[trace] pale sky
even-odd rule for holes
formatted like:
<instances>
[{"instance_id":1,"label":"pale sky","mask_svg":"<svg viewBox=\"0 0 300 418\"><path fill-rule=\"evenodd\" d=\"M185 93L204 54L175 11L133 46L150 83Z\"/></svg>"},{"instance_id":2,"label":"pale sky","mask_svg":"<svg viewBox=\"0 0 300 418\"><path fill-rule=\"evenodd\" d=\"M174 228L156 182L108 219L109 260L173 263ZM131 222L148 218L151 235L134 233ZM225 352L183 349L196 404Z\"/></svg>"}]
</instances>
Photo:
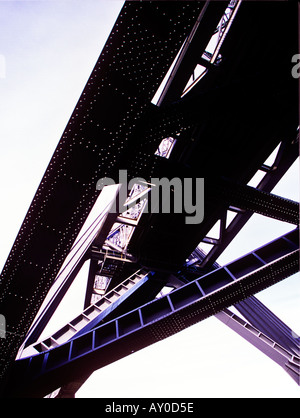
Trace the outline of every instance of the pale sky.
<instances>
[{"instance_id":1,"label":"pale sky","mask_svg":"<svg viewBox=\"0 0 300 418\"><path fill-rule=\"evenodd\" d=\"M0 241L0 265L2 269L29 206L50 159L99 55L123 3L115 0L73 0L15 1L0 1L0 188L1 192ZM94 373L92 377L77 394L77 397L196 397L300 397L300 389L288 375L275 363L216 319L212 317L185 331ZM255 215L218 262L226 263L291 230L294 226ZM300 295L298 274L261 293L257 296L299 335L299 301ZM299 201L299 161L273 192L285 197ZM84 283L78 279L68 300L76 299L84 289ZM80 305L75 310L66 301L64 309L66 317L70 319L82 310ZM55 322L58 329L62 324Z\"/></svg>"}]
</instances>

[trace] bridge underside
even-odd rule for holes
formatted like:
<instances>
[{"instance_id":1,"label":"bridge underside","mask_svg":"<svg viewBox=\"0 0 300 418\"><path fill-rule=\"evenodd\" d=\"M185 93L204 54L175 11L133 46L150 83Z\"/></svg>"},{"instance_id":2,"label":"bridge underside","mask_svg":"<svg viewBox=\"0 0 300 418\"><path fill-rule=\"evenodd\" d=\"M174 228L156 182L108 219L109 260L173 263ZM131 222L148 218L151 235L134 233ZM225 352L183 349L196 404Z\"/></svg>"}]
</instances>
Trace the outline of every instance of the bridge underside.
<instances>
[{"instance_id":1,"label":"bridge underside","mask_svg":"<svg viewBox=\"0 0 300 418\"><path fill-rule=\"evenodd\" d=\"M299 341L290 329L255 298L254 294L299 271L299 203L272 194L272 190L299 156L299 127L298 82L292 75L292 57L298 50L298 8L293 2L142 2L131 1L125 3L69 121L37 191L1 275L0 288L1 313L6 317L7 338L0 338L0 370L2 397L43 396L60 387L60 396L71 396L94 370L165 338L212 315L216 315L277 362L299 383ZM150 200L153 178L171 179L204 179L203 218L200 223L186 223L187 213L145 211L146 200ZM289 223L293 231L225 266L220 266L215 262L254 213ZM40 336L85 262L89 264L85 303L79 316L48 338ZM128 179L140 178L129 191L126 184L119 184L120 170L126 170ZM119 186L109 186L100 193L99 180L103 178L113 179ZM255 188L248 183L259 170L265 174ZM208 233L219 224L219 238L211 238ZM227 310L234 304L246 321ZM172 65L172 70L160 93L156 95L164 78ZM199 243L211 243L211 250L205 254ZM276 155L271 166L265 162L275 149ZM116 200L123 209L113 212L110 208ZM88 225L84 223L95 204L94 214ZM167 296L157 297L166 287L171 291ZM197 192L194 188L191 198L197 199ZM208 47L212 38L215 47Z\"/></svg>"}]
</instances>

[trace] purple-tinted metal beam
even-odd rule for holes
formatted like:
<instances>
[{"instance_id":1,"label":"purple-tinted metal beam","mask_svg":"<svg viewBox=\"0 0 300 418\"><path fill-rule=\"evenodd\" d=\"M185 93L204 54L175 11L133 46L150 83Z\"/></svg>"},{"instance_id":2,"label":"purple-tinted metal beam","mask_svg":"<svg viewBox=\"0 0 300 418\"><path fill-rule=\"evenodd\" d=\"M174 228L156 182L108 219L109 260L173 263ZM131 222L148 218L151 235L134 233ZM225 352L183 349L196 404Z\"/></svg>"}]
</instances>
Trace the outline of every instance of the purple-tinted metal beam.
<instances>
[{"instance_id":1,"label":"purple-tinted metal beam","mask_svg":"<svg viewBox=\"0 0 300 418\"><path fill-rule=\"evenodd\" d=\"M232 312L228 309L224 309L224 310L216 314L215 317L225 324L269 357L283 368L295 381L300 386L300 357L287 350L258 329L248 323Z\"/></svg>"},{"instance_id":2,"label":"purple-tinted metal beam","mask_svg":"<svg viewBox=\"0 0 300 418\"><path fill-rule=\"evenodd\" d=\"M266 174L257 187L258 190L266 192L271 192L299 156L299 146L295 136L294 140L288 141L283 141L281 144L272 168ZM246 211L245 212L238 214L223 233L219 243L213 247L205 257L201 261L201 267L210 266L213 264L241 230L252 216L254 212Z\"/></svg>"},{"instance_id":3,"label":"purple-tinted metal beam","mask_svg":"<svg viewBox=\"0 0 300 418\"><path fill-rule=\"evenodd\" d=\"M297 337L296 333L284 323L272 312L255 297L251 297L234 305L235 307L243 316L248 321L254 326L267 335L290 352L299 357L300 355L300 341L299 336Z\"/></svg>"},{"instance_id":4,"label":"purple-tinted metal beam","mask_svg":"<svg viewBox=\"0 0 300 418\"><path fill-rule=\"evenodd\" d=\"M145 305L94 329L58 347L35 356L17 361L11 383L7 388L7 396L43 396L62 385L79 378L81 373L81 367L87 373L126 356L133 352L170 336L220 311L293 274L299 270L299 260L298 239L298 231L287 234L289 241L284 241L283 236L226 266L216 270L174 291L168 295ZM254 253L259 255L260 260L254 257Z\"/></svg>"}]
</instances>

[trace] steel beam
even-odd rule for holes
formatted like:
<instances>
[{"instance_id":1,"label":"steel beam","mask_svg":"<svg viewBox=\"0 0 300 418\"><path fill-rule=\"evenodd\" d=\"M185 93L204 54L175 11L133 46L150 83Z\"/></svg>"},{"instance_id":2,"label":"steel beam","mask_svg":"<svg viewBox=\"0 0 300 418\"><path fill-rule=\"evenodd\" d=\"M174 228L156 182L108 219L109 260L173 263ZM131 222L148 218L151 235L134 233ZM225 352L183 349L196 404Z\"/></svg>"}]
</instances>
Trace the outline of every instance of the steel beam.
<instances>
[{"instance_id":1,"label":"steel beam","mask_svg":"<svg viewBox=\"0 0 300 418\"><path fill-rule=\"evenodd\" d=\"M229 180L223 179L215 189L220 190L218 194L219 198L223 199L228 205L237 207L243 210L253 212L285 222L297 225L299 224L299 203L249 186L240 184Z\"/></svg>"},{"instance_id":2,"label":"steel beam","mask_svg":"<svg viewBox=\"0 0 300 418\"><path fill-rule=\"evenodd\" d=\"M177 100L179 100L190 77L193 73L194 69L200 60L203 53L227 6L227 2L218 2L216 5L209 1L206 1L199 15L191 32L185 42L172 70L169 78L164 88L158 101L158 106L169 104Z\"/></svg>"},{"instance_id":3,"label":"steel beam","mask_svg":"<svg viewBox=\"0 0 300 418\"><path fill-rule=\"evenodd\" d=\"M278 364L293 378L298 385L300 385L300 357L286 349L261 331L242 319L238 316L227 309L224 310L216 314L217 318L265 354Z\"/></svg>"},{"instance_id":4,"label":"steel beam","mask_svg":"<svg viewBox=\"0 0 300 418\"><path fill-rule=\"evenodd\" d=\"M19 360L15 364L15 369L11 383L7 388L7 396L44 396L59 386L78 379L82 367L87 372L104 366L149 345L168 337L256 293L284 279L299 270L298 229L286 235L289 239L285 241L283 236L226 266L220 268L174 291L170 294L162 298L151 302L95 329L58 347L35 356Z\"/></svg>"},{"instance_id":5,"label":"steel beam","mask_svg":"<svg viewBox=\"0 0 300 418\"><path fill-rule=\"evenodd\" d=\"M76 337L94 328L102 322L108 322L104 320L116 311L120 305L134 294L142 286L149 280L149 275L137 271L134 275L127 279L100 299L94 304L89 304L80 315L77 316L67 324L52 335L43 340L34 344L34 348L39 352L45 351L51 348L57 347L74 337Z\"/></svg>"},{"instance_id":6,"label":"steel beam","mask_svg":"<svg viewBox=\"0 0 300 418\"><path fill-rule=\"evenodd\" d=\"M152 158L162 137L180 134L174 148L173 173L178 176L178 161L198 173L198 166L208 178L214 171L232 179L239 178L244 185L262 165L265 157L281 136L289 149L291 135L298 124L296 85L290 74L290 60L296 44L293 6L272 5L273 18L270 24L270 7L243 2L239 10L239 16L222 46L225 58L219 67L210 68L204 85L200 83L175 105L163 110L151 106L151 99L186 38L190 44L181 56L167 90L168 98L162 103L167 104L180 97L181 85L203 51L201 43L208 38L223 5L219 2L174 2L172 9L167 2L126 2L65 130L31 205L2 273L0 283L0 298L11 338L0 342L0 379L8 379L9 370L14 363L16 373L11 379L11 394L42 393L59 382L77 380L81 365L91 370L174 333L239 300L291 274L299 264L292 241L279 240L280 253L268 252L268 261L256 253L187 285L160 301L154 301L59 347L25 361L14 362L15 355L73 243L98 195L94 185L101 176L116 178L118 170L126 167L131 174L150 176L159 165L159 157ZM208 216L198 232L180 225L170 240L170 232L177 220L170 216L147 224L153 233L136 239L135 246L146 257L151 256L158 266L174 268L174 259L180 264L199 237L203 237L222 213L223 207L214 196L207 209ZM239 221L223 232L221 251L249 218L249 212L257 209L278 219L285 205L277 199L270 212L264 207L270 205L269 197L256 193L254 198L232 196L236 203L248 209ZM271 34L273 19L277 22L288 22L289 30ZM285 172L291 160L282 147L283 169L275 171L275 177ZM295 206L284 219L295 223ZM272 59L276 55L281 58L270 74ZM264 40L264 53L257 61L257 51ZM20 385L14 393L14 377L20 377ZM172 241L171 251L166 255L167 240ZM99 353L104 353L105 359L99 359ZM207 20L206 7L211 15ZM204 264L213 260L215 253ZM79 369L73 371L74 363Z\"/></svg>"},{"instance_id":7,"label":"steel beam","mask_svg":"<svg viewBox=\"0 0 300 418\"><path fill-rule=\"evenodd\" d=\"M251 297L234 305L236 306L234 307L242 314L244 318L261 331L279 344L291 353L299 357L300 355L300 337L294 332L273 313L256 298L255 297Z\"/></svg>"},{"instance_id":8,"label":"steel beam","mask_svg":"<svg viewBox=\"0 0 300 418\"><path fill-rule=\"evenodd\" d=\"M99 193L96 189L96 184L99 179L105 177L114 177L131 154L130 149L135 147L136 141L142 136L137 134L137 122L147 111L153 96L182 43L189 33L203 5L201 2L174 3L171 8L164 2L125 2L120 14L66 127L32 202L1 275L0 284L0 294L1 310L7 319L8 329L15 336L9 340L1 340L0 378L3 385L19 348L58 273ZM175 32L170 17L177 23Z\"/></svg>"},{"instance_id":9,"label":"steel beam","mask_svg":"<svg viewBox=\"0 0 300 418\"><path fill-rule=\"evenodd\" d=\"M96 218L91 225L75 242L62 267L56 278L54 289L49 292L46 302L41 311L35 319L26 337L25 341L22 345L26 346L30 345L37 340L48 323L56 309L87 259L87 253L93 242L104 243L106 237L117 217L117 213L110 213L111 207L120 194L121 190L124 186L119 185L104 209Z\"/></svg>"},{"instance_id":10,"label":"steel beam","mask_svg":"<svg viewBox=\"0 0 300 418\"><path fill-rule=\"evenodd\" d=\"M274 162L270 170L266 174L257 187L257 190L269 193L271 192L299 156L299 145L295 132L295 137L289 140L285 140L281 143ZM206 256L201 259L201 266L203 267L212 265L227 247L252 216L254 212L252 211L245 211L239 214L226 229L223 234L222 238L218 244L214 246Z\"/></svg>"}]
</instances>

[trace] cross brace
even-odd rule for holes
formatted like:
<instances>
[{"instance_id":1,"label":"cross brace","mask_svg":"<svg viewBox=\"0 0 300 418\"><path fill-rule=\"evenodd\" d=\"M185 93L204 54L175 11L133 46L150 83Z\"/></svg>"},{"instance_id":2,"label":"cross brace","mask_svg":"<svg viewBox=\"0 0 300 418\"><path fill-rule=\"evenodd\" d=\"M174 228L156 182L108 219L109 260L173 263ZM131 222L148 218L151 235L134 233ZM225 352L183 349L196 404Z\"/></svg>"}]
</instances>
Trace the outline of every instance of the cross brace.
<instances>
[{"instance_id":1,"label":"cross brace","mask_svg":"<svg viewBox=\"0 0 300 418\"><path fill-rule=\"evenodd\" d=\"M294 231L260 248L236 261L218 269L174 291L170 294L162 298L149 303L90 331L56 348L37 355L16 361L12 383L7 396L44 396L59 386L78 379L78 374L82 368L87 372L104 366L134 352L174 334L244 299L269 286L274 284L299 271L298 229Z\"/></svg>"},{"instance_id":2,"label":"cross brace","mask_svg":"<svg viewBox=\"0 0 300 418\"><path fill-rule=\"evenodd\" d=\"M240 318L229 310L225 309L215 315L217 318L239 334L245 339L263 352L279 365L295 380L298 385L300 384L300 357L292 354L266 335L256 328Z\"/></svg>"},{"instance_id":3,"label":"cross brace","mask_svg":"<svg viewBox=\"0 0 300 418\"><path fill-rule=\"evenodd\" d=\"M236 183L228 180L223 181L224 186L220 193L224 200L228 202L229 205L235 206L241 209L248 210L269 217L296 225L299 225L299 203L261 190L248 186Z\"/></svg>"}]
</instances>

